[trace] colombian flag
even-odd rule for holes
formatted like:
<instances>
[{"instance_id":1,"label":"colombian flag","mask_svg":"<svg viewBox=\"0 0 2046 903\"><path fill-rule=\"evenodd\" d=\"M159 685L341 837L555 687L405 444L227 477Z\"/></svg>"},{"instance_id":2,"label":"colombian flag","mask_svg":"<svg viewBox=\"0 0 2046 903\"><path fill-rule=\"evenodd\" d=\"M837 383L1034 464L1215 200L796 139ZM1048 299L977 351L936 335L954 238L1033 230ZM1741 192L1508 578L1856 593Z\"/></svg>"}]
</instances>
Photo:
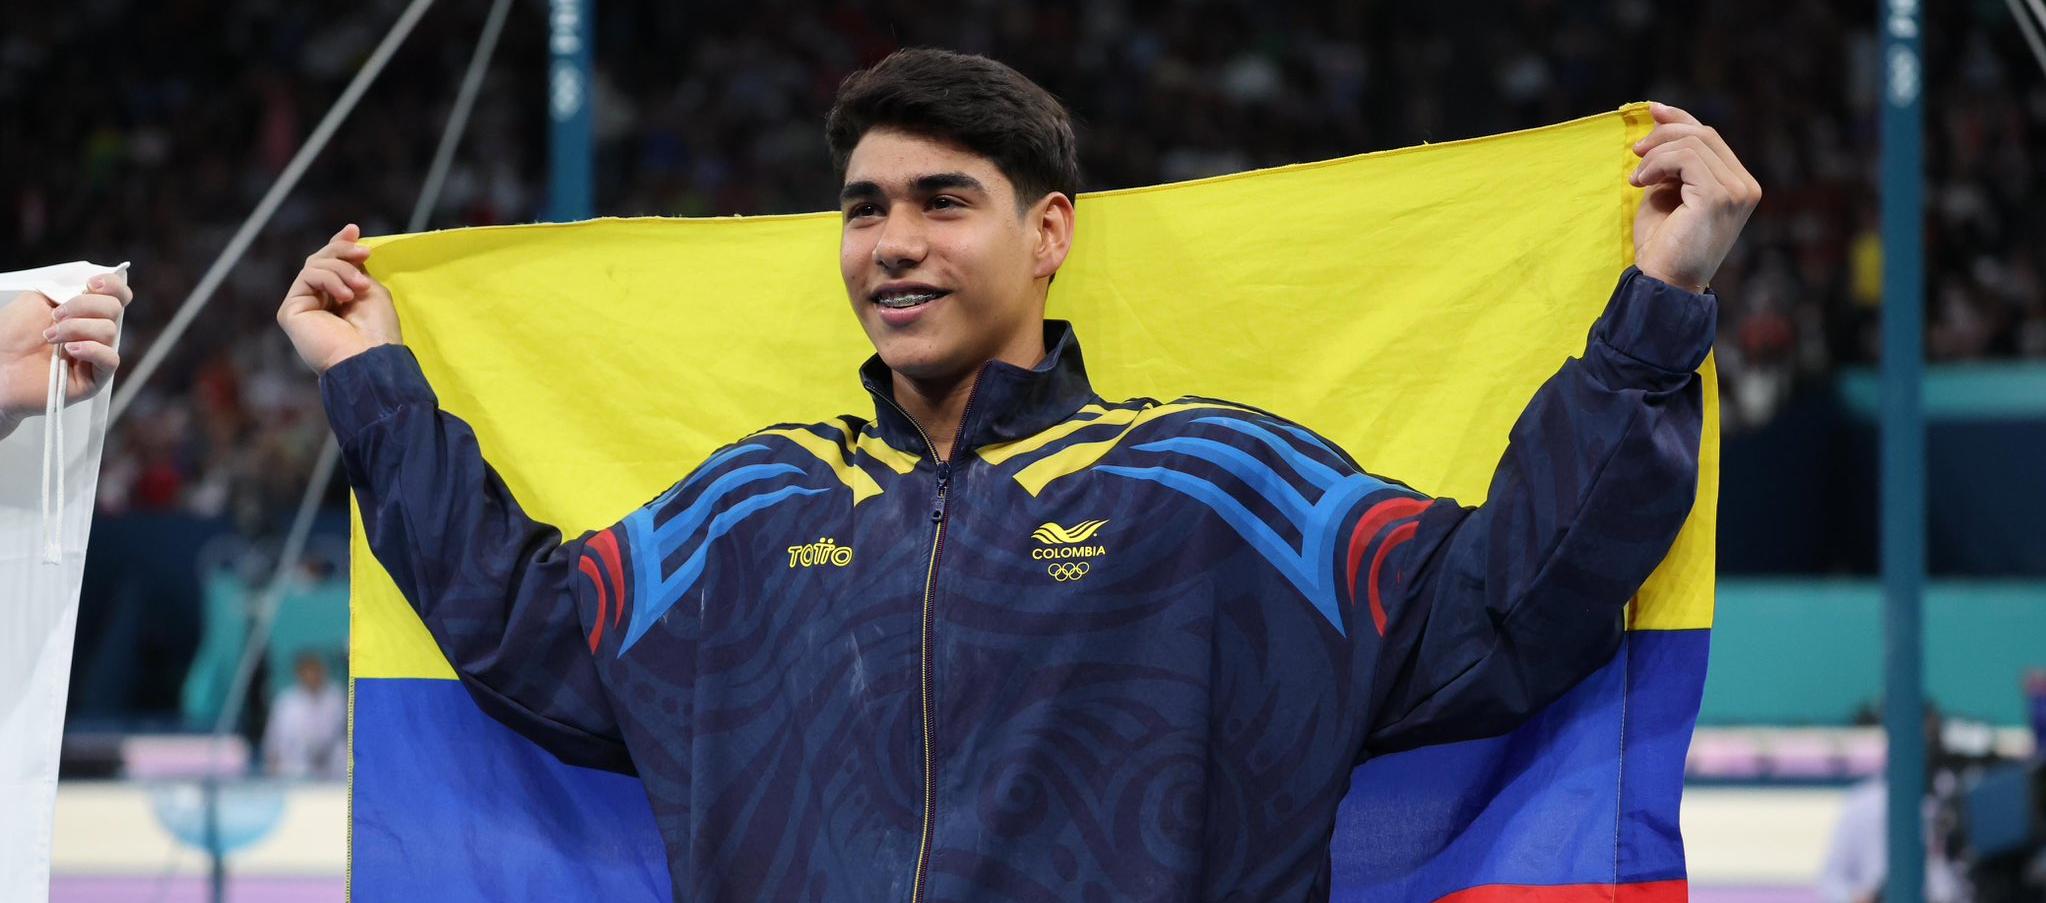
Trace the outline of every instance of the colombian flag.
<instances>
[{"instance_id":1,"label":"colombian flag","mask_svg":"<svg viewBox=\"0 0 2046 903\"><path fill-rule=\"evenodd\" d=\"M1075 249L1051 292L1049 315L1071 320L1086 342L1094 386L1104 397L1210 395L1254 405L1313 426L1367 467L1432 494L1481 501L1515 418L1536 388L1582 345L1632 252L1631 144L1651 127L1645 104L1532 131L1081 197ZM872 408L852 372L870 351L849 309L836 268L836 214L727 219L648 219L470 229L382 239L370 267L397 297L406 337L447 410L467 420L526 511L570 534L603 527L660 491L723 441L774 420L801 421ZM1357 769L1332 845L1337 900L1675 901L1687 898L1678 813L1684 760L1701 693L1712 612L1718 428L1711 360L1703 367L1706 413L1697 504L1668 558L1635 598L1628 638L1616 660L1510 736L1390 755ZM356 531L353 567L351 893L358 900L665 899L669 882L649 807L634 779L565 766L479 712Z\"/></svg>"}]
</instances>

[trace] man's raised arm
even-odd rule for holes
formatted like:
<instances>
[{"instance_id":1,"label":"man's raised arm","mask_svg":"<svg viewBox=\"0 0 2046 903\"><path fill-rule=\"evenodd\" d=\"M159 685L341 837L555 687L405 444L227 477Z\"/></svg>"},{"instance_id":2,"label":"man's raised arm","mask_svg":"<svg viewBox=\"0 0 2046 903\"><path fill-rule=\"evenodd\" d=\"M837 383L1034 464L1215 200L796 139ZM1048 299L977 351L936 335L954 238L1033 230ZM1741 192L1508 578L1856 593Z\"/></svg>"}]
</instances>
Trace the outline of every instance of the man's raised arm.
<instances>
[{"instance_id":1,"label":"man's raised arm","mask_svg":"<svg viewBox=\"0 0 2046 903\"><path fill-rule=\"evenodd\" d=\"M419 615L481 708L569 763L631 773L619 726L583 636L576 593L580 540L564 544L558 531L527 516L482 455L474 432L461 420L441 410L412 353L402 345L392 296L360 267L370 253L351 224L311 257L281 304L277 318L302 358L321 374L322 394L372 550Z\"/></svg>"},{"instance_id":2,"label":"man's raised arm","mask_svg":"<svg viewBox=\"0 0 2046 903\"><path fill-rule=\"evenodd\" d=\"M1376 673L1367 677L1376 704L1364 751L1379 752L1502 733L1555 699L1610 659L1622 635L1624 607L1672 545L1694 501L1702 425L1702 387L1696 371L1711 348L1716 328L1716 300L1705 289L1760 198L1760 188L1718 134L1679 108L1652 104L1656 127L1632 148L1643 161L1629 180L1646 190L1634 224L1637 268L1627 270L1589 337L1583 357L1570 360L1540 388L1516 422L1482 507L1398 497L1368 499L1356 515L1350 567L1384 639Z\"/></svg>"},{"instance_id":3,"label":"man's raised arm","mask_svg":"<svg viewBox=\"0 0 2046 903\"><path fill-rule=\"evenodd\" d=\"M1702 422L1702 390L1696 370L1711 345L1715 320L1714 299L1674 288L1631 269L1623 276L1604 315L1593 329L1583 357L1570 360L1538 390L1515 424L1482 507L1391 494L1369 499L1355 514L1357 585L1384 637L1372 689L1376 705L1365 750L1375 753L1504 733L1555 699L1612 657L1622 633L1624 606L1668 551L1694 502Z\"/></svg>"}]
</instances>

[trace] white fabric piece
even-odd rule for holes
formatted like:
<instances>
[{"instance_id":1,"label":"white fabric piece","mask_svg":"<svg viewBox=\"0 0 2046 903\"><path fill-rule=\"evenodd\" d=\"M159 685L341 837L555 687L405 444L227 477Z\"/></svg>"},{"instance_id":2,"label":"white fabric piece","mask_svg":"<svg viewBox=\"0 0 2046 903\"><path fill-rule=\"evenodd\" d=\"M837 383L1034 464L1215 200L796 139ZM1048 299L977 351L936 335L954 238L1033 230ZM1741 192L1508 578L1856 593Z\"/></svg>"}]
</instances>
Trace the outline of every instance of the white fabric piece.
<instances>
[{"instance_id":1,"label":"white fabric piece","mask_svg":"<svg viewBox=\"0 0 2046 903\"><path fill-rule=\"evenodd\" d=\"M62 559L63 494L56 490L64 484L63 419L55 416L65 403L64 356L61 352L51 355L46 392L44 453L41 464L42 484L41 517L44 525L43 562L56 566ZM90 278L110 271L125 274L130 262L110 268L85 261L74 262L0 274L0 296L10 297L21 292L38 292L59 305L85 292Z\"/></svg>"},{"instance_id":2,"label":"white fabric piece","mask_svg":"<svg viewBox=\"0 0 2046 903\"><path fill-rule=\"evenodd\" d=\"M48 898L52 822L63 720L86 546L112 389L104 385L93 399L23 423L0 442L0 814L0 901L36 901ZM80 262L0 275L0 300L31 289L61 302L81 294L88 279L117 268ZM54 564L44 560L54 547Z\"/></svg>"}]
</instances>

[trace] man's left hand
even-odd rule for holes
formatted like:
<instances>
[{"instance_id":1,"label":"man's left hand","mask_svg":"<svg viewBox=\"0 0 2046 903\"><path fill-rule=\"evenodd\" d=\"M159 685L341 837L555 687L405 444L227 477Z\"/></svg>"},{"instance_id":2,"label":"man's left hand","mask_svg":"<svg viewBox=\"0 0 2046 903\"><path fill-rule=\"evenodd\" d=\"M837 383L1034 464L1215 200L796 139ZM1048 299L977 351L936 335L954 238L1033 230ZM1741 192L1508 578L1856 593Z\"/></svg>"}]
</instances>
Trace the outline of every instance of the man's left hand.
<instances>
[{"instance_id":1,"label":"man's left hand","mask_svg":"<svg viewBox=\"0 0 2046 903\"><path fill-rule=\"evenodd\" d=\"M1651 114L1658 125L1632 148L1643 159L1629 183L1647 189L1635 220L1635 259L1640 272L1693 293L1704 291L1763 195L1760 187L1717 132L1680 108L1651 102Z\"/></svg>"},{"instance_id":2,"label":"man's left hand","mask_svg":"<svg viewBox=\"0 0 2046 903\"><path fill-rule=\"evenodd\" d=\"M0 306L0 435L5 435L16 423L45 409L50 354L63 353L66 404L92 396L109 382L120 360L114 346L125 310L133 295L121 273L106 273L90 280L85 293L58 304L36 292L22 292Z\"/></svg>"}]
</instances>

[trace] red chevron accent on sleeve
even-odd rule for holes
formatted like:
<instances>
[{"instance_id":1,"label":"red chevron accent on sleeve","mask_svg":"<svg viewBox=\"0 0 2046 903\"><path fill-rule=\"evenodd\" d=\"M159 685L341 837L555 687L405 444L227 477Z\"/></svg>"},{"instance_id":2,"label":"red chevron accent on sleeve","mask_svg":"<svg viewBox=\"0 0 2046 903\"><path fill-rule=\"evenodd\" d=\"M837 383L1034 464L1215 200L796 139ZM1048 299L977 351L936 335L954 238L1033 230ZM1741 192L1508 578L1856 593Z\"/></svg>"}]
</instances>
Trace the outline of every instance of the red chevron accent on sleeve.
<instances>
[{"instance_id":1,"label":"red chevron accent on sleeve","mask_svg":"<svg viewBox=\"0 0 2046 903\"><path fill-rule=\"evenodd\" d=\"M1386 558L1395 547L1413 538L1420 523L1416 520L1409 520L1389 531L1374 554L1367 580L1367 591L1370 612L1377 631L1382 637L1385 633L1387 616L1381 597L1380 573Z\"/></svg>"},{"instance_id":2,"label":"red chevron accent on sleeve","mask_svg":"<svg viewBox=\"0 0 2046 903\"><path fill-rule=\"evenodd\" d=\"M604 568L610 579L613 598L617 601L612 613L612 626L616 627L627 605L627 575L622 565L616 534L609 529L592 537L591 543L596 549L601 557Z\"/></svg>"},{"instance_id":3,"label":"red chevron accent on sleeve","mask_svg":"<svg viewBox=\"0 0 2046 903\"><path fill-rule=\"evenodd\" d=\"M1387 527L1395 522L1421 514L1432 504L1431 500L1401 496L1380 502L1367 509L1354 528L1348 546L1346 571L1349 596L1352 606L1357 599L1357 577L1365 552ZM1410 521L1385 533L1371 564L1366 587L1369 609L1375 628L1381 636L1385 634L1387 618L1380 592L1378 577L1385 558L1394 546L1411 538L1417 530L1419 523Z\"/></svg>"},{"instance_id":4,"label":"red chevron accent on sleeve","mask_svg":"<svg viewBox=\"0 0 2046 903\"><path fill-rule=\"evenodd\" d=\"M585 545L579 565L579 570L597 586L599 607L595 625L587 639L592 653L596 651L607 623L616 627L627 605L626 585L627 581L623 568L615 534L607 530L591 536Z\"/></svg>"},{"instance_id":5,"label":"red chevron accent on sleeve","mask_svg":"<svg viewBox=\"0 0 2046 903\"><path fill-rule=\"evenodd\" d=\"M608 584L599 573L598 566L586 550L579 560L579 569L582 574L590 579L595 586L598 594L598 610L595 625L588 636L588 644L592 654L597 650L605 627L609 599Z\"/></svg>"}]
</instances>

